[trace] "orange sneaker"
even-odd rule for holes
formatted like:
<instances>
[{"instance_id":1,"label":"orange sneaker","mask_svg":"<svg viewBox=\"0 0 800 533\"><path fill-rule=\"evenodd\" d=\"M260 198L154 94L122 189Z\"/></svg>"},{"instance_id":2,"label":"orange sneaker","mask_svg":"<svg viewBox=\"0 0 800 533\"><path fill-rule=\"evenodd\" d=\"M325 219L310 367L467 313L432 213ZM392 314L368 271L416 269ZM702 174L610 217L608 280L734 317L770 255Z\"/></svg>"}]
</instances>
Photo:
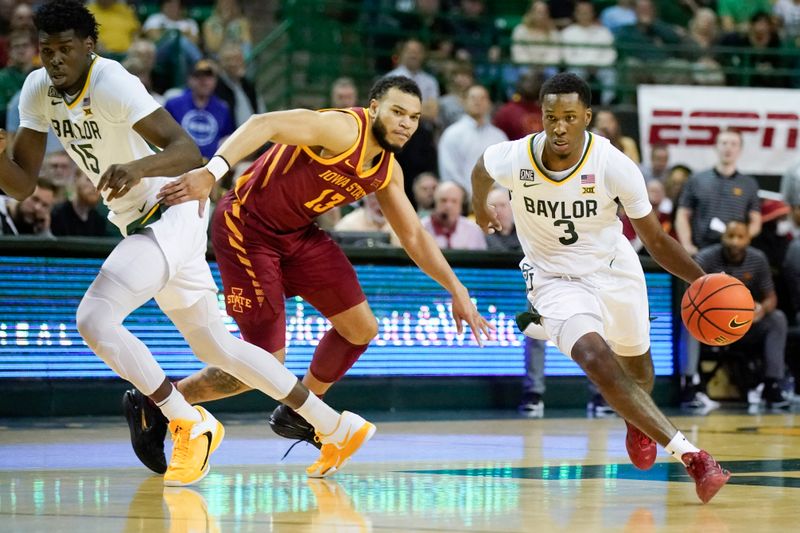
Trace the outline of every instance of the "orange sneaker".
<instances>
[{"instance_id":1,"label":"orange sneaker","mask_svg":"<svg viewBox=\"0 0 800 533\"><path fill-rule=\"evenodd\" d=\"M329 435L322 435L318 433L316 437L322 444L320 457L316 462L306 469L309 477L316 478L323 478L331 475L342 468L356 451L373 436L376 430L375 426L358 415L344 410L340 416L336 429Z\"/></svg>"},{"instance_id":2,"label":"orange sneaker","mask_svg":"<svg viewBox=\"0 0 800 533\"><path fill-rule=\"evenodd\" d=\"M190 485L199 481L205 477L209 471L209 458L212 452L216 450L224 437L224 427L207 410L199 406L193 406L201 413L202 421L194 421L177 419L169 422L169 428L173 441L173 450L169 465L164 476L164 484L168 486L183 486Z\"/></svg>"}]
</instances>

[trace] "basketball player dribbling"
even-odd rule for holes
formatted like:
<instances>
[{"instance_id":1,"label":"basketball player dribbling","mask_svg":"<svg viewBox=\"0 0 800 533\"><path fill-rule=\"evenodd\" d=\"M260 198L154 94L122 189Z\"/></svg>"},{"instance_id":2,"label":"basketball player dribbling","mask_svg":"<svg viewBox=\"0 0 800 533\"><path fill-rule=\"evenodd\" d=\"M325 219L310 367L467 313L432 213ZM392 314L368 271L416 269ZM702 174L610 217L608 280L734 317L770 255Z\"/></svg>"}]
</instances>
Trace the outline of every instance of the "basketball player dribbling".
<instances>
[{"instance_id":1,"label":"basketball player dribbling","mask_svg":"<svg viewBox=\"0 0 800 533\"><path fill-rule=\"evenodd\" d=\"M374 432L376 427L353 413L338 414L302 385L295 376L268 353L228 333L218 311L215 284L205 259L207 219L197 216L197 208L190 204L168 207L158 201L156 193L177 175L201 164L200 153L188 135L148 93L144 86L118 63L95 55L98 23L79 0L56 0L42 4L35 17L43 68L33 71L23 85L20 102L21 126L10 155L5 147L5 133L0 131L0 188L20 201L33 193L43 158L48 128L52 128L67 152L96 185L110 211L109 217L125 237L112 251L80 303L77 313L78 330L93 352L121 376L147 395L167 418L174 443L170 463L163 468L165 484L181 486L197 482L208 473L209 455L219 446L224 434L223 426L202 407L192 407L167 378L146 346L122 325L125 318L152 297L175 324L196 354L210 365L216 365L243 382L292 407L313 425L322 444L320 459L307 469L310 477L324 477L336 471ZM147 144L161 148L157 154Z\"/></svg>"},{"instance_id":2,"label":"basketball player dribbling","mask_svg":"<svg viewBox=\"0 0 800 533\"><path fill-rule=\"evenodd\" d=\"M228 314L236 320L244 339L270 351L283 362L285 355L285 297L299 294L331 321L333 327L321 338L303 382L317 395L323 395L357 361L377 332L377 324L351 264L339 246L313 222L316 217L334 207L347 204L374 193L383 212L410 257L427 274L448 291L452 298L452 314L458 334L466 321L479 345L489 328L429 233L424 229L404 191L402 169L393 157L416 131L421 113L421 96L416 83L406 77L394 76L378 80L369 93L369 107L314 111L299 109L254 115L224 142L206 167L189 172L163 189L161 195L166 206L206 198L214 183L235 164L270 140L276 143L252 164L218 205L212 225L212 239L223 282ZM134 450L146 466L159 465L163 456L163 436L157 417L147 417L148 405L132 390L124 397ZM209 401L246 391L248 386L213 367L178 382L178 388L192 403ZM315 443L313 427L285 405L276 407L269 424L281 436Z\"/></svg>"},{"instance_id":3,"label":"basketball player dribbling","mask_svg":"<svg viewBox=\"0 0 800 533\"><path fill-rule=\"evenodd\" d=\"M709 501L731 476L706 452L698 449L661 413L650 396L654 383L654 368L650 351L648 303L644 276L638 257L623 235L617 213L617 200L621 203L648 252L664 269L690 283L705 273L676 241L663 232L649 202L644 180L637 166L604 138L587 132L591 117L589 85L574 73L561 73L548 80L541 88L544 131L513 141L496 144L486 150L473 169L473 205L477 221L486 232L499 231L500 224L486 198L495 181L510 190L516 228L526 256L521 266L528 284L530 302L542 319L537 336L552 339L561 351L579 364L612 408L625 419L627 428L626 447L632 463L639 469L649 469L656 460L656 441L684 465L696 484L697 495L704 503Z\"/></svg>"}]
</instances>

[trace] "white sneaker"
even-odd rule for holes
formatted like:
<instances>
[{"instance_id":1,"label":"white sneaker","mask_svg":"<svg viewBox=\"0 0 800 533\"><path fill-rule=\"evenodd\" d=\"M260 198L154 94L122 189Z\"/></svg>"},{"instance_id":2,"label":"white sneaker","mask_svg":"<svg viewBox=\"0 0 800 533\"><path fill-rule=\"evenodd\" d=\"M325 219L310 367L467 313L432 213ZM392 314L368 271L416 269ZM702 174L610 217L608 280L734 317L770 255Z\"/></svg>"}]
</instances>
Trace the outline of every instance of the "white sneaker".
<instances>
[{"instance_id":1,"label":"white sneaker","mask_svg":"<svg viewBox=\"0 0 800 533\"><path fill-rule=\"evenodd\" d=\"M756 388L749 390L747 396L748 404L753 405L760 405L762 398L762 394L764 387L764 383L760 383Z\"/></svg>"},{"instance_id":2,"label":"white sneaker","mask_svg":"<svg viewBox=\"0 0 800 533\"><path fill-rule=\"evenodd\" d=\"M705 393L699 391L695 393L695 398L701 402L706 409L711 410L719 409L721 405L720 403L708 397Z\"/></svg>"}]
</instances>

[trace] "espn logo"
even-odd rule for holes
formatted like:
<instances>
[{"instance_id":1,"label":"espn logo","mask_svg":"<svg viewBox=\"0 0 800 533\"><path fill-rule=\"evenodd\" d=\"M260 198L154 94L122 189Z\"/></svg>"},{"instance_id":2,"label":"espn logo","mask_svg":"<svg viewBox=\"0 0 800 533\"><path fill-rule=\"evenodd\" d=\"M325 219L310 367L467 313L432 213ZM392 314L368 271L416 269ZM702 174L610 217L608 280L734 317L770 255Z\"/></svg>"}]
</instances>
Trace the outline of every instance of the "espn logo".
<instances>
[{"instance_id":1,"label":"espn logo","mask_svg":"<svg viewBox=\"0 0 800 533\"><path fill-rule=\"evenodd\" d=\"M795 149L798 145L798 133L800 129L800 114L787 112L716 110L706 110L688 111L656 108L651 111L649 119L650 123L646 136L650 145L659 144L693 146L705 146L714 145L717 134L724 129L733 128L745 134L750 133L755 134L761 148Z\"/></svg>"}]
</instances>

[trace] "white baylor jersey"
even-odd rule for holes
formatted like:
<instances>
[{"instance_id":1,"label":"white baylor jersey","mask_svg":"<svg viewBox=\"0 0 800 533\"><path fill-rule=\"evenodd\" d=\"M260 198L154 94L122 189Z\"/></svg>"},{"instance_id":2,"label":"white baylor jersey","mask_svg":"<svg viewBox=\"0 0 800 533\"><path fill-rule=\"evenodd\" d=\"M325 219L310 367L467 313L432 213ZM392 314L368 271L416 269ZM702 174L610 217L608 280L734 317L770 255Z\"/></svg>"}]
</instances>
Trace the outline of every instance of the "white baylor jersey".
<instances>
[{"instance_id":1,"label":"white baylor jersey","mask_svg":"<svg viewBox=\"0 0 800 533\"><path fill-rule=\"evenodd\" d=\"M584 276L610 264L618 253L635 253L622 233L622 225L617 215L617 198L630 218L642 218L652 210L643 177L637 166L605 138L587 132L583 155L575 167L562 173L546 171L540 159L546 138L545 133L533 134L521 139L493 145L484 152L484 166L493 179L511 191L511 200L517 234L526 256L525 261L538 272L579 277Z\"/></svg>"},{"instance_id":2,"label":"white baylor jersey","mask_svg":"<svg viewBox=\"0 0 800 533\"><path fill-rule=\"evenodd\" d=\"M158 109L159 105L150 95L138 78L126 71L118 62L95 56L85 85L72 103L67 103L53 86L44 68L33 71L25 80L20 97L20 126L44 133L51 128L69 155L96 185L107 168L113 164L123 164L155 153L143 138L133 129L133 125ZM109 219L123 231L128 224L146 214L156 203L156 192L171 179L147 177L124 196L106 203L110 210ZM104 190L104 200L110 191Z\"/></svg>"}]
</instances>

